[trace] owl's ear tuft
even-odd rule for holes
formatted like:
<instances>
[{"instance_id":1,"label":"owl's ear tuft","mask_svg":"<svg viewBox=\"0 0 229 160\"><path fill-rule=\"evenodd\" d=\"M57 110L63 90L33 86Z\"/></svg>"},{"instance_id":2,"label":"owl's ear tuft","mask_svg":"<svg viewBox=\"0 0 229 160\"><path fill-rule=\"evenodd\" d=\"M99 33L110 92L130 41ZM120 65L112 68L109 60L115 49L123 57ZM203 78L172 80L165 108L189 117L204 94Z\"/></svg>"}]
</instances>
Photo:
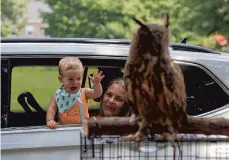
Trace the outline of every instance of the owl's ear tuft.
<instances>
[{"instance_id":1,"label":"owl's ear tuft","mask_svg":"<svg viewBox=\"0 0 229 160\"><path fill-rule=\"evenodd\" d=\"M147 25L146 25L136 18L134 17L132 17L133 20L145 30L148 32L150 32L150 30Z\"/></svg>"},{"instance_id":2,"label":"owl's ear tuft","mask_svg":"<svg viewBox=\"0 0 229 160\"><path fill-rule=\"evenodd\" d=\"M142 27L146 27L146 25L136 18L134 17L131 18L136 22L136 23Z\"/></svg>"},{"instance_id":3,"label":"owl's ear tuft","mask_svg":"<svg viewBox=\"0 0 229 160\"><path fill-rule=\"evenodd\" d=\"M167 12L163 17L163 23L166 28L167 30L169 26L169 16Z\"/></svg>"}]
</instances>

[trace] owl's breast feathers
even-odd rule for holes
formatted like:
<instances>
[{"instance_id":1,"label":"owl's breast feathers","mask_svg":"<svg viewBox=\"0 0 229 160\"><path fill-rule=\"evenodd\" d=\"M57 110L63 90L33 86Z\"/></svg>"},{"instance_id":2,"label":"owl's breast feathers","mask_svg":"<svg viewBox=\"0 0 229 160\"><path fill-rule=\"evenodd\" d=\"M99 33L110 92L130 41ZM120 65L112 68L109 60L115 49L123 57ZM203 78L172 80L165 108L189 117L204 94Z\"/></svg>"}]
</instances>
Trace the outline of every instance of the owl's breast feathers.
<instances>
[{"instance_id":1,"label":"owl's breast feathers","mask_svg":"<svg viewBox=\"0 0 229 160\"><path fill-rule=\"evenodd\" d=\"M150 98L144 89L144 86L147 86L149 89L147 90L153 94L153 90L150 89L151 87L152 89L152 76L153 72L152 71L153 65L152 61L154 61L150 55L146 55L144 56L136 58L130 57L129 58L126 64L125 68L124 79L129 100L134 104L136 104L140 113L140 115L144 108L140 108L137 104L141 103L145 105L143 106L149 106L148 102L150 104L152 96Z\"/></svg>"},{"instance_id":2,"label":"owl's breast feathers","mask_svg":"<svg viewBox=\"0 0 229 160\"><path fill-rule=\"evenodd\" d=\"M145 53L146 57L139 57L139 59L134 61L133 59L128 60L125 67L126 70L124 75L124 79L128 95L129 100L133 103L137 105L139 113L141 117L147 119L147 121L152 121L149 123L162 123L168 119L174 122L170 122L177 127L182 125L187 121L186 116L186 94L184 84L183 76L181 70L171 59L168 55L162 55L159 60L157 57L147 56Z\"/></svg>"}]
</instances>

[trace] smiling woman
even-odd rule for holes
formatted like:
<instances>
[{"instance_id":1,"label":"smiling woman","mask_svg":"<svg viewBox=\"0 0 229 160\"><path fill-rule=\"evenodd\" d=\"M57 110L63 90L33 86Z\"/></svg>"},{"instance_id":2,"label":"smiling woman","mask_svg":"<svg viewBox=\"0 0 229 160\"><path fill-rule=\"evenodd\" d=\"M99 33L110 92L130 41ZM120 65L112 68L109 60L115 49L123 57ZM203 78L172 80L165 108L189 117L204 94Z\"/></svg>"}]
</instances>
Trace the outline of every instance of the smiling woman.
<instances>
[{"instance_id":1,"label":"smiling woman","mask_svg":"<svg viewBox=\"0 0 229 160\"><path fill-rule=\"evenodd\" d=\"M127 103L126 98L126 93L124 83L125 82L121 79L114 79L109 83L106 91L101 99L100 107L100 111L99 116L109 117L114 116L130 116L131 114L131 109Z\"/></svg>"}]
</instances>

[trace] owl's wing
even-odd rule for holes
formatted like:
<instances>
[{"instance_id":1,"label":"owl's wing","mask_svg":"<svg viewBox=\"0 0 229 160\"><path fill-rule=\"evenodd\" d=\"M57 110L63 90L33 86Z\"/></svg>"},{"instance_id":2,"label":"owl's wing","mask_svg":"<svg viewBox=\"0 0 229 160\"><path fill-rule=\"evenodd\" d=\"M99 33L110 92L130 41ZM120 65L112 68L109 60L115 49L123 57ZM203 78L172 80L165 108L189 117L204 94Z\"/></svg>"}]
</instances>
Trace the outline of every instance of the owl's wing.
<instances>
[{"instance_id":1,"label":"owl's wing","mask_svg":"<svg viewBox=\"0 0 229 160\"><path fill-rule=\"evenodd\" d=\"M136 104L135 104L130 100L128 98L128 104L132 111L135 115L139 115L139 112Z\"/></svg>"},{"instance_id":2,"label":"owl's wing","mask_svg":"<svg viewBox=\"0 0 229 160\"><path fill-rule=\"evenodd\" d=\"M186 94L184 81L183 74L179 66L176 64L172 62L171 65L168 64L166 72L165 70L164 79L166 90L164 88L165 95L165 99L166 97L169 106L168 109L168 113L171 117L174 125L179 127L187 121L186 114Z\"/></svg>"}]
</instances>

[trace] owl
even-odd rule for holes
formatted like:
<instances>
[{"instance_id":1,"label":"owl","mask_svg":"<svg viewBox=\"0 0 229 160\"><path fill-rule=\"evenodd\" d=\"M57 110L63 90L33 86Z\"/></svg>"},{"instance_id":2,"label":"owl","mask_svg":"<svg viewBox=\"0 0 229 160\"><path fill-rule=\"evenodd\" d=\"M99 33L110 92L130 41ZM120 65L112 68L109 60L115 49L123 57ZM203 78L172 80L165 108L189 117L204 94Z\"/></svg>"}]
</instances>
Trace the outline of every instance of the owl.
<instances>
[{"instance_id":1,"label":"owl","mask_svg":"<svg viewBox=\"0 0 229 160\"><path fill-rule=\"evenodd\" d=\"M163 19L163 24L145 24L134 18L133 19L139 26L139 27L132 40L130 49L130 53L125 65L124 72L124 78L125 86L127 91L128 99L132 105L134 113L131 117L132 120L139 116L141 119L138 130L135 134L129 135L125 138L138 141L143 140L145 136L151 134L149 129L153 125L163 128L163 133L161 133L161 139L172 141L179 139L178 132L181 127L187 124L186 101L186 93L183 75L179 66L173 62L169 54L169 33L168 29L169 23L169 18L167 14Z\"/></svg>"}]
</instances>

